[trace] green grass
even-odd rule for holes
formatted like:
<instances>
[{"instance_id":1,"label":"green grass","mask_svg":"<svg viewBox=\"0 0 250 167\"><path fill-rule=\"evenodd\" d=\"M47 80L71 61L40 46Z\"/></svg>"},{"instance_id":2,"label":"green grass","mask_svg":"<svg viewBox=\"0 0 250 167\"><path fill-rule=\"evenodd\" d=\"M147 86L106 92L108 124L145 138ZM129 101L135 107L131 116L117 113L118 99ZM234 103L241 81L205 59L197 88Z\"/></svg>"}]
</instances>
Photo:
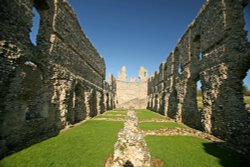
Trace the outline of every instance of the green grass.
<instances>
[{"instance_id":1,"label":"green grass","mask_svg":"<svg viewBox=\"0 0 250 167\"><path fill-rule=\"evenodd\" d=\"M112 111L108 111L103 114L106 115L122 115L126 116L127 115L127 111L118 111L114 110Z\"/></svg>"},{"instance_id":2,"label":"green grass","mask_svg":"<svg viewBox=\"0 0 250 167\"><path fill-rule=\"evenodd\" d=\"M250 96L244 96L244 101L246 104L250 104Z\"/></svg>"},{"instance_id":3,"label":"green grass","mask_svg":"<svg viewBox=\"0 0 250 167\"><path fill-rule=\"evenodd\" d=\"M113 153L114 142L115 143L117 139L117 134L119 130L123 127L123 122L100 121L90 120L81 125L66 131L62 133L57 136L40 143L34 145L26 149L7 157L0 161L0 166L3 167L50 167L48 166L59 167L99 167L103 166L104 162L107 157Z\"/></svg>"},{"instance_id":4,"label":"green grass","mask_svg":"<svg viewBox=\"0 0 250 167\"><path fill-rule=\"evenodd\" d=\"M237 167L242 167L247 166L248 162L244 159L236 154L220 148L214 144L202 139L194 137L186 136L172 136L168 137L158 136L146 136L146 142L148 146L150 152L152 156L163 161L166 167Z\"/></svg>"},{"instance_id":5,"label":"green grass","mask_svg":"<svg viewBox=\"0 0 250 167\"><path fill-rule=\"evenodd\" d=\"M128 111L126 109L118 108L114 108L116 109L111 110L115 112L121 112L119 111L126 112Z\"/></svg>"},{"instance_id":6,"label":"green grass","mask_svg":"<svg viewBox=\"0 0 250 167\"><path fill-rule=\"evenodd\" d=\"M197 96L197 106L199 110L203 108L202 96Z\"/></svg>"},{"instance_id":7,"label":"green grass","mask_svg":"<svg viewBox=\"0 0 250 167\"><path fill-rule=\"evenodd\" d=\"M96 118L110 118L114 119L119 118L123 119L126 117L124 116L109 115L100 115L95 117Z\"/></svg>"},{"instance_id":8,"label":"green grass","mask_svg":"<svg viewBox=\"0 0 250 167\"><path fill-rule=\"evenodd\" d=\"M157 130L163 128L171 128L180 127L178 128L184 127L174 122L143 122L139 124L139 128L143 130Z\"/></svg>"},{"instance_id":9,"label":"green grass","mask_svg":"<svg viewBox=\"0 0 250 167\"><path fill-rule=\"evenodd\" d=\"M139 120L139 121L148 119L157 118L165 118L165 117L159 114L146 109L138 109L137 111L136 109L136 114Z\"/></svg>"}]
</instances>

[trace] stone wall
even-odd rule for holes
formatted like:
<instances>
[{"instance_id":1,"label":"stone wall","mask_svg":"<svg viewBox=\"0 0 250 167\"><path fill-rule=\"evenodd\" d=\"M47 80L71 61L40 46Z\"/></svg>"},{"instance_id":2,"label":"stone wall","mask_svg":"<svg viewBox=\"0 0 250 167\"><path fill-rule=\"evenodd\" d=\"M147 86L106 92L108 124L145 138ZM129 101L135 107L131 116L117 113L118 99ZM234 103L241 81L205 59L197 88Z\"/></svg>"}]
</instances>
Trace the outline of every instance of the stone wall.
<instances>
[{"instance_id":1,"label":"stone wall","mask_svg":"<svg viewBox=\"0 0 250 167\"><path fill-rule=\"evenodd\" d=\"M113 75L110 74L108 80L108 82L105 82L104 93L105 96L104 97L105 110L111 110L115 108L116 108L116 81Z\"/></svg>"},{"instance_id":2,"label":"stone wall","mask_svg":"<svg viewBox=\"0 0 250 167\"><path fill-rule=\"evenodd\" d=\"M116 81L116 103L118 108L128 108L132 107L135 108L146 108L147 106L147 82L148 74L147 70L143 67L140 67L139 74L138 72L139 80L138 82L137 82L135 77L132 77L129 83L126 79L126 68L127 67L123 66L121 71L118 75L118 77Z\"/></svg>"},{"instance_id":3,"label":"stone wall","mask_svg":"<svg viewBox=\"0 0 250 167\"><path fill-rule=\"evenodd\" d=\"M195 20L189 26L185 33L178 42L176 47L167 58L166 62L162 63L158 71L149 79L148 88L148 108L152 110L175 119L190 126L212 134L225 140L242 151L250 153L250 113L246 110L243 100L242 86L244 77L245 77L250 66L250 45L246 38L247 32L243 30L244 26L243 8L247 5L247 1L231 0L207 0ZM196 90L198 80L202 85L203 109L198 111L197 104L197 95Z\"/></svg>"},{"instance_id":4,"label":"stone wall","mask_svg":"<svg viewBox=\"0 0 250 167\"><path fill-rule=\"evenodd\" d=\"M62 129L69 125L94 116L105 111L104 95L105 63L83 32L72 9L65 0L53 0L49 1L37 0L1 0L0 7L0 77L1 75L0 85L0 158L13 151L21 149L29 145L57 134ZM33 17L32 8L35 8L39 12L40 20L39 32L37 36L36 46L32 44L29 34L31 30Z\"/></svg>"}]
</instances>

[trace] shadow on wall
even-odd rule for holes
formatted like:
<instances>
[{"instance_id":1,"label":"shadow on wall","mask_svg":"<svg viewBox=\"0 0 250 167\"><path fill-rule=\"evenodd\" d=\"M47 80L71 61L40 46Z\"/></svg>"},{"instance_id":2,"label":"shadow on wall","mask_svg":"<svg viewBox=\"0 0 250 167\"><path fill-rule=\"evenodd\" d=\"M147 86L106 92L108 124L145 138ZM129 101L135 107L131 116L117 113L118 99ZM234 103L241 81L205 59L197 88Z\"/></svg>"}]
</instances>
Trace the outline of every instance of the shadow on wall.
<instances>
[{"instance_id":1,"label":"shadow on wall","mask_svg":"<svg viewBox=\"0 0 250 167\"><path fill-rule=\"evenodd\" d=\"M225 147L226 143L218 142L214 143L203 143L203 149L209 154L217 158L218 158L220 164L224 167L248 167L250 163L250 160L243 157L241 155L231 151L230 149L225 149ZM222 148L223 146L223 150Z\"/></svg>"},{"instance_id":2,"label":"shadow on wall","mask_svg":"<svg viewBox=\"0 0 250 167\"><path fill-rule=\"evenodd\" d=\"M242 81L246 74L246 67L245 69L242 63L242 68L238 68L238 70L241 70L241 73L236 73L229 71L227 79L223 83L220 87L218 96L214 100L213 109L211 117L211 128L212 134L218 137L225 139L229 143L233 144L235 148L241 150L245 155L250 155L250 137L249 139L250 129L249 127L250 123L250 113L246 110L245 105L243 100L244 98L242 91ZM231 108L234 108L234 112L230 111ZM230 67L235 69L238 67ZM227 103L229 102L235 102L233 103Z\"/></svg>"}]
</instances>

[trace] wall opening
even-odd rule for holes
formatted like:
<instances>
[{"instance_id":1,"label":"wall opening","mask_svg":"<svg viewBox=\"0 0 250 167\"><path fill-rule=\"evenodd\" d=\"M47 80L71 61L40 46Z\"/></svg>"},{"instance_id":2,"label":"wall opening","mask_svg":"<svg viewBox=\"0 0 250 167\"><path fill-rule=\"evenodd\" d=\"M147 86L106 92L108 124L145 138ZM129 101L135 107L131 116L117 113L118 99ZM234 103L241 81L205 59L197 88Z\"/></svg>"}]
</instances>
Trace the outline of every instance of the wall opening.
<instances>
[{"instance_id":1,"label":"wall opening","mask_svg":"<svg viewBox=\"0 0 250 167\"><path fill-rule=\"evenodd\" d=\"M196 35L193 41L193 53L192 54L196 55L195 59L196 58L200 61L201 61L203 57L201 45L200 41L200 37L201 39L200 35Z\"/></svg>"},{"instance_id":2,"label":"wall opening","mask_svg":"<svg viewBox=\"0 0 250 167\"><path fill-rule=\"evenodd\" d=\"M243 87L244 103L247 105L245 105L247 110L250 111L250 68L247 73L247 75L243 81Z\"/></svg>"},{"instance_id":3,"label":"wall opening","mask_svg":"<svg viewBox=\"0 0 250 167\"><path fill-rule=\"evenodd\" d=\"M109 93L106 93L106 110L110 110L109 103Z\"/></svg>"},{"instance_id":4,"label":"wall opening","mask_svg":"<svg viewBox=\"0 0 250 167\"><path fill-rule=\"evenodd\" d=\"M202 110L203 108L203 101L202 90L201 86L202 88L201 82L199 79L196 83L196 90L197 94L196 92L197 106L198 110Z\"/></svg>"},{"instance_id":5,"label":"wall opening","mask_svg":"<svg viewBox=\"0 0 250 167\"><path fill-rule=\"evenodd\" d=\"M181 74L182 74L183 70L182 65L183 60L182 59L182 55L179 54L178 58L179 56L178 60L179 64L178 62L178 73Z\"/></svg>"},{"instance_id":6,"label":"wall opening","mask_svg":"<svg viewBox=\"0 0 250 167\"><path fill-rule=\"evenodd\" d=\"M247 37L248 41L250 41L250 4L247 4L244 9L244 15L245 25L244 29L248 32Z\"/></svg>"},{"instance_id":7,"label":"wall opening","mask_svg":"<svg viewBox=\"0 0 250 167\"><path fill-rule=\"evenodd\" d=\"M97 114L97 107L96 103L97 105L96 98L96 91L93 89L92 88L90 97L89 101L89 105L90 111L89 116L92 117L96 116Z\"/></svg>"},{"instance_id":8,"label":"wall opening","mask_svg":"<svg viewBox=\"0 0 250 167\"><path fill-rule=\"evenodd\" d=\"M33 16L33 21L31 30L30 34L30 38L31 42L35 45L37 45L37 36L39 31L40 19L40 15L35 7L34 6L32 10Z\"/></svg>"},{"instance_id":9,"label":"wall opening","mask_svg":"<svg viewBox=\"0 0 250 167\"><path fill-rule=\"evenodd\" d=\"M85 119L86 117L86 110L84 100L84 91L82 87L78 84L77 84L75 88L75 105L74 109L75 107L74 119L74 123L79 122Z\"/></svg>"},{"instance_id":10,"label":"wall opening","mask_svg":"<svg viewBox=\"0 0 250 167\"><path fill-rule=\"evenodd\" d=\"M201 61L203 57L202 50L200 47L199 58L200 62Z\"/></svg>"}]
</instances>

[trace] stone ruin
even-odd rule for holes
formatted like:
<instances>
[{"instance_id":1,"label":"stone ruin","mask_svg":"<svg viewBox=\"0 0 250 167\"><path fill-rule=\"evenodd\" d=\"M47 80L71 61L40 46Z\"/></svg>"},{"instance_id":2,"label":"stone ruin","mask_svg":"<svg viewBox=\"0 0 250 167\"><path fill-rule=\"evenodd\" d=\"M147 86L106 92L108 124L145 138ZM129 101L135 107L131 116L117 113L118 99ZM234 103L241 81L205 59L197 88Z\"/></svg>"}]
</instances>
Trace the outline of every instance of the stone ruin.
<instances>
[{"instance_id":1,"label":"stone ruin","mask_svg":"<svg viewBox=\"0 0 250 167\"><path fill-rule=\"evenodd\" d=\"M137 108L146 108L147 106L147 89L148 71L142 66L140 67L138 75L139 79L138 83L135 77L130 77L130 82L127 81L126 67L124 65L121 70L122 71L118 73L118 77L115 81L116 85L116 104L118 108L132 108L130 107Z\"/></svg>"},{"instance_id":2,"label":"stone ruin","mask_svg":"<svg viewBox=\"0 0 250 167\"><path fill-rule=\"evenodd\" d=\"M71 7L65 0L1 0L0 5L0 77L1 75L0 85L0 157L50 137L58 134L60 130L68 126L97 115L113 108L114 104L113 79L110 83L105 82L105 62L83 32ZM29 34L31 30L34 15L32 12L33 7L38 11L40 18L40 25L36 45L32 44Z\"/></svg>"},{"instance_id":3,"label":"stone ruin","mask_svg":"<svg viewBox=\"0 0 250 167\"><path fill-rule=\"evenodd\" d=\"M83 32L71 7L65 0L1 0L0 7L0 77L0 157L50 137L58 134L61 129L76 123L117 107L123 107L148 108L192 127L214 135L233 145L243 152L250 152L250 114L246 109L243 101L242 84L250 65L250 45L247 40L244 25L243 9L247 4L247 0L207 0L196 18L189 26L187 30L177 44L176 48L172 51L165 62L161 63L159 70L148 81L147 70L141 67L139 73L140 82L136 82L136 78L132 78L130 83L126 81L126 67L123 67L117 79L111 75L108 82L105 82L105 62ZM33 15L32 11L33 7L38 11L40 18L40 25L36 45L32 44L29 34L31 30ZM202 85L203 109L199 111L197 106L196 91L198 80Z\"/></svg>"},{"instance_id":4,"label":"stone ruin","mask_svg":"<svg viewBox=\"0 0 250 167\"><path fill-rule=\"evenodd\" d=\"M167 116L194 128L199 129L219 137L243 152L250 154L250 113L246 110L243 98L242 87L244 77L245 78L250 67L250 44L247 40L247 32L243 30L245 23L243 13L244 8L247 4L247 0L208 0L203 6L198 15L188 28L177 44L176 48L170 53L165 62L161 63L160 67L148 81L148 109ZM200 111L197 106L197 82L200 81L202 86L203 107Z\"/></svg>"},{"instance_id":5,"label":"stone ruin","mask_svg":"<svg viewBox=\"0 0 250 167\"><path fill-rule=\"evenodd\" d=\"M143 167L150 167L151 165L151 156L149 152L141 130L139 128L138 119L134 110L129 110L126 118L125 119L124 127L118 134L118 139L114 147L114 154L109 161L106 162L105 167L122 167L126 166Z\"/></svg>"}]
</instances>

